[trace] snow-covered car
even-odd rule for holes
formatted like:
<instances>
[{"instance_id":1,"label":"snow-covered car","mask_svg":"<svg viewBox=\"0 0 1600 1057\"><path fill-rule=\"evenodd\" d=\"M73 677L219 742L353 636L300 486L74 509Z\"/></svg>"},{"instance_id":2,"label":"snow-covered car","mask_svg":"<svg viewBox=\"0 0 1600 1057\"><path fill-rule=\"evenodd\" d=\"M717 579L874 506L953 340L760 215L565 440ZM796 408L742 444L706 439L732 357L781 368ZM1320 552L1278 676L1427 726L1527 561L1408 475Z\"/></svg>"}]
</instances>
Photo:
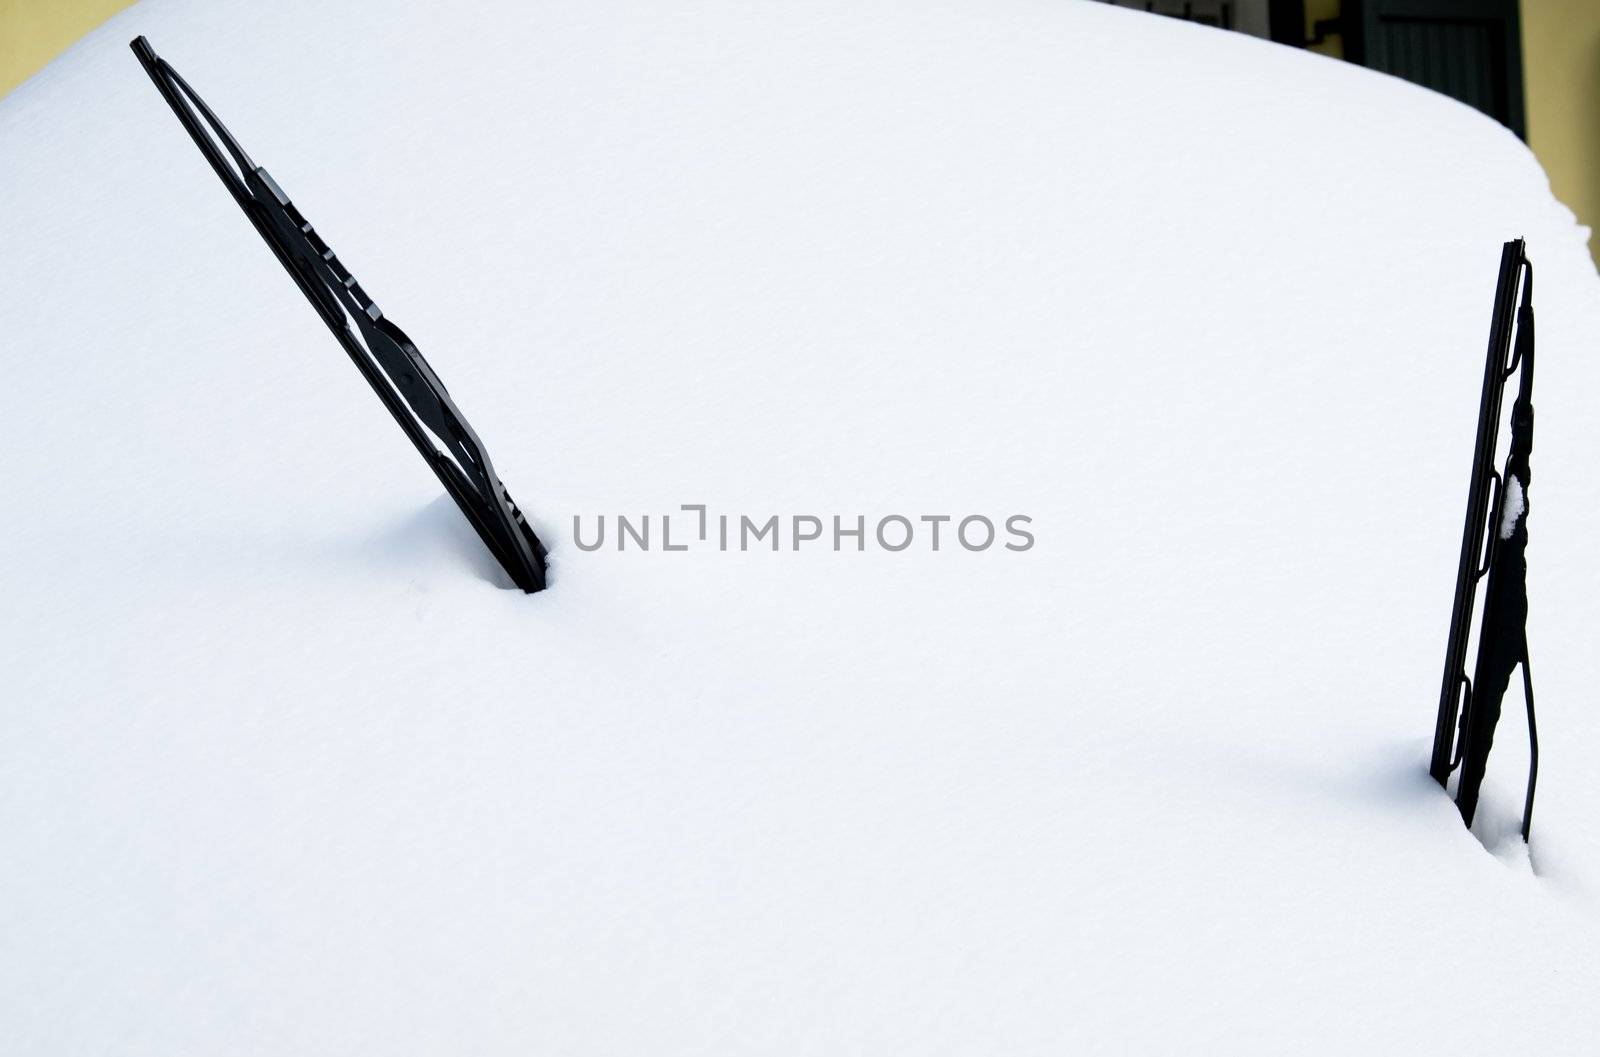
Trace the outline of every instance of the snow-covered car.
<instances>
[{"instance_id":1,"label":"snow-covered car","mask_svg":"<svg viewBox=\"0 0 1600 1057\"><path fill-rule=\"evenodd\" d=\"M1051 0L351 3L140 2L0 103L0 414L14 445L0 469L0 1047L16 1053L447 1054L1593 1053L1600 1034L1600 780L1595 769L1600 286L1580 228L1519 140L1478 111L1398 80L1264 41L1102 5ZM1526 751L1510 733L1498 744L1473 830L1426 772L1499 248L1521 236L1538 268L1540 413L1528 580L1544 753L1534 842L1519 839ZM451 385L550 554L549 590L515 591L204 165L126 48L141 33L202 90Z\"/></svg>"}]
</instances>

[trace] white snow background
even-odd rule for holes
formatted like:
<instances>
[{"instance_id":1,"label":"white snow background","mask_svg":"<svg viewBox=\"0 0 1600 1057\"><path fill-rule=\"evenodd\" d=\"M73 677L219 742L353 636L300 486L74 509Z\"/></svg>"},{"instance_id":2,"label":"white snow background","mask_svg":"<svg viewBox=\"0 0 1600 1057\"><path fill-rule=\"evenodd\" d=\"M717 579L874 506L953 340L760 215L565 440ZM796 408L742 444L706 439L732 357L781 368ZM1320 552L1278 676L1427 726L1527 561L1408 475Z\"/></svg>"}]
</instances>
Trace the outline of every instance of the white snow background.
<instances>
[{"instance_id":1,"label":"white snow background","mask_svg":"<svg viewBox=\"0 0 1600 1057\"><path fill-rule=\"evenodd\" d=\"M1238 35L1072 0L347 3L144 0L0 102L0 420L13 445L0 467L0 1049L13 1054L1000 1054L1065 1053L1594 1054L1600 1046L1600 717L1596 713L1600 287L1580 230L1525 147L1478 112L1401 81ZM1545 755L1531 850L1515 836L1526 756L1519 692L1510 693L1476 835L1426 774L1499 246L1520 235L1536 264L1539 347L1530 524L1530 636ZM196 87L438 369L553 553L554 587L533 598L505 588L473 534L208 169L125 45L139 32ZM583 553L571 544L572 515L661 513L688 502L741 513L1032 515L1032 551Z\"/></svg>"}]
</instances>

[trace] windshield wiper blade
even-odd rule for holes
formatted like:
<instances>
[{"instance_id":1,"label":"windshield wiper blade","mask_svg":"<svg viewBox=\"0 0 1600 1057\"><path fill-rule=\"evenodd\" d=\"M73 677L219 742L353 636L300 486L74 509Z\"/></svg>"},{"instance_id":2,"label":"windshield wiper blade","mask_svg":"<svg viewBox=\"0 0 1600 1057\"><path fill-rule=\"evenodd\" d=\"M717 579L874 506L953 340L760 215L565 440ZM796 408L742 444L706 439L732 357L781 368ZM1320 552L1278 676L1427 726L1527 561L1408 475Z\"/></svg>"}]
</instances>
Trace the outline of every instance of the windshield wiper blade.
<instances>
[{"instance_id":1,"label":"windshield wiper blade","mask_svg":"<svg viewBox=\"0 0 1600 1057\"><path fill-rule=\"evenodd\" d=\"M1534 356L1533 269L1522 240L1514 240L1503 247L1483 383L1471 481L1430 769L1432 776L1443 786L1457 766L1462 770L1455 801L1467 827L1472 825L1503 699L1516 668L1521 668L1530 742L1530 759L1521 832L1525 842L1529 838L1539 755L1526 630L1528 604L1526 582L1527 513L1534 414L1532 403ZM1511 413L1510 445L1503 472L1494 467L1505 384L1514 373L1520 375ZM1479 582L1487 581L1473 677L1467 677L1466 662L1473 609Z\"/></svg>"},{"instance_id":2,"label":"windshield wiper blade","mask_svg":"<svg viewBox=\"0 0 1600 1057\"><path fill-rule=\"evenodd\" d=\"M256 229L515 584L529 594L546 587L546 551L501 483L485 448L421 353L400 328L388 320L265 169L256 165L202 99L141 35L129 45L178 119Z\"/></svg>"}]
</instances>

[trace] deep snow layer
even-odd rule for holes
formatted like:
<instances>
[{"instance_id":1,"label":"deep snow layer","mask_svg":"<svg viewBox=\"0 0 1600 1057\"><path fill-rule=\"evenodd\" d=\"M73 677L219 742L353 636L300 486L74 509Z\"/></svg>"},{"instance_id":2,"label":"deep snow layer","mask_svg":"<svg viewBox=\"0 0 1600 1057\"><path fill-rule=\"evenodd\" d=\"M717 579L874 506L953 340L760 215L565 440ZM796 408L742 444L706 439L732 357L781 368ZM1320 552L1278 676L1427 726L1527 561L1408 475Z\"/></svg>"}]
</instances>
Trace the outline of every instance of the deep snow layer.
<instances>
[{"instance_id":1,"label":"deep snow layer","mask_svg":"<svg viewBox=\"0 0 1600 1057\"><path fill-rule=\"evenodd\" d=\"M1478 113L1405 83L1236 35L1071 0L410 4L145 0L0 102L0 417L15 446L1 467L0 1034L17 1053L973 1054L1087 1052L1594 1053L1600 1018L1600 789L1595 760L1600 287L1574 222L1522 145ZM1538 267L1539 425L1531 492L1530 631L1545 744L1532 858L1513 839L1524 737L1509 703L1476 838L1425 773L1498 247L1523 234ZM554 551L555 587L533 598L502 589L469 531L208 171L125 47L140 32L193 82L432 360ZM1032 516L1032 550L582 552L571 543L571 518L671 512L686 503L737 514Z\"/></svg>"}]
</instances>

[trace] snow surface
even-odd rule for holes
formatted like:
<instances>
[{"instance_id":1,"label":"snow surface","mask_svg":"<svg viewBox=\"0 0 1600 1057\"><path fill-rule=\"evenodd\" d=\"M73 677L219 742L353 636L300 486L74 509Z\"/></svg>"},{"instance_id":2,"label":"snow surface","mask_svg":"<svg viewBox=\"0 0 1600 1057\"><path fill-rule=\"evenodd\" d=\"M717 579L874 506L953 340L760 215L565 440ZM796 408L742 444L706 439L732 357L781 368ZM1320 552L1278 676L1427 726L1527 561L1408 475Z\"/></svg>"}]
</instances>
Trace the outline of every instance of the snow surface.
<instances>
[{"instance_id":1,"label":"snow surface","mask_svg":"<svg viewBox=\"0 0 1600 1057\"><path fill-rule=\"evenodd\" d=\"M14 1054L730 1054L1309 1053L1594 1054L1600 1034L1600 781L1595 761L1600 288L1580 230L1522 144L1475 111L1391 78L1233 34L1072 0L346 3L144 0L0 102L0 414L17 447L0 468L4 702L0 712L0 1035ZM1498 739L1476 835L1425 775L1499 246L1522 234L1539 269L1539 419L1529 581L1544 760L1531 853L1515 837L1526 749L1515 722ZM512 591L200 158L125 46L140 32L194 84L435 364L554 553L554 588L533 598ZM670 513L695 502L731 514L1032 516L1031 550L579 551L571 518Z\"/></svg>"},{"instance_id":2,"label":"snow surface","mask_svg":"<svg viewBox=\"0 0 1600 1057\"><path fill-rule=\"evenodd\" d=\"M1499 529L1499 538L1509 540L1515 533L1517 525L1527 511L1526 496L1520 477L1511 474L1506 480L1506 497L1502 503L1501 518Z\"/></svg>"}]
</instances>

